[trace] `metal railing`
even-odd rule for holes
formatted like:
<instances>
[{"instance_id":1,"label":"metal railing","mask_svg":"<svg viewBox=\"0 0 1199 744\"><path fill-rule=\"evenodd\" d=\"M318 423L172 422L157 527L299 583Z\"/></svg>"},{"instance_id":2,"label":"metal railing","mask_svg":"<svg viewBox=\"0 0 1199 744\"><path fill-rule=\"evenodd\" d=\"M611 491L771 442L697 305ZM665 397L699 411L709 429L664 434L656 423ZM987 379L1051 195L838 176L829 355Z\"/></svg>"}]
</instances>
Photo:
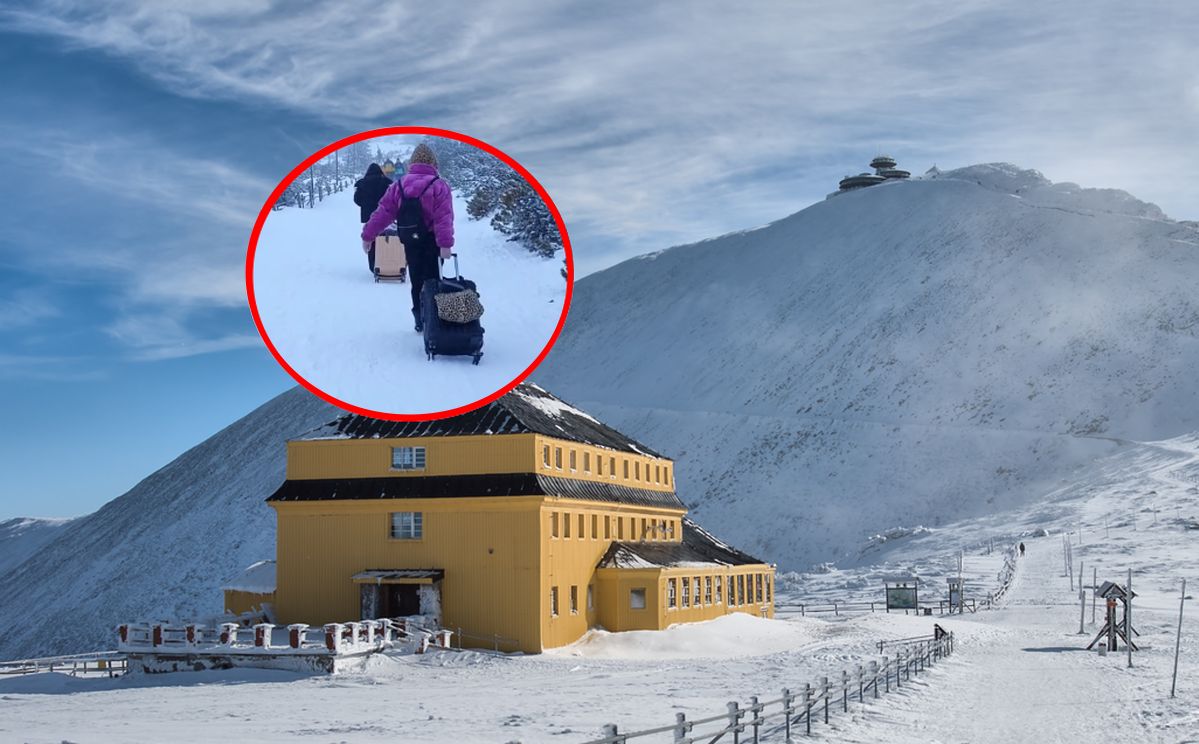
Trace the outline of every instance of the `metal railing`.
<instances>
[{"instance_id":1,"label":"metal railing","mask_svg":"<svg viewBox=\"0 0 1199 744\"><path fill-rule=\"evenodd\" d=\"M7 661L0 662L0 675L19 675L46 672L61 672L76 676L91 674L105 674L110 677L124 674L127 670L127 657L121 651L103 651L90 653Z\"/></svg>"},{"instance_id":2,"label":"metal railing","mask_svg":"<svg viewBox=\"0 0 1199 744\"><path fill-rule=\"evenodd\" d=\"M676 744L716 743L723 740L741 744L744 735L754 744L780 733L784 735L783 741L789 741L796 732L811 735L813 722L828 724L838 707L845 714L855 697L859 704L895 689L954 651L954 635L948 632L937 638L918 640L898 648L894 655L842 670L839 678L822 677L818 684L806 683L801 691L784 688L780 697L764 701L753 695L746 704L731 700L725 712L689 721L684 713L676 713L675 724L642 730L622 733L615 724L605 724L601 738L589 740L586 744L623 744L631 740L670 734Z\"/></svg>"}]
</instances>

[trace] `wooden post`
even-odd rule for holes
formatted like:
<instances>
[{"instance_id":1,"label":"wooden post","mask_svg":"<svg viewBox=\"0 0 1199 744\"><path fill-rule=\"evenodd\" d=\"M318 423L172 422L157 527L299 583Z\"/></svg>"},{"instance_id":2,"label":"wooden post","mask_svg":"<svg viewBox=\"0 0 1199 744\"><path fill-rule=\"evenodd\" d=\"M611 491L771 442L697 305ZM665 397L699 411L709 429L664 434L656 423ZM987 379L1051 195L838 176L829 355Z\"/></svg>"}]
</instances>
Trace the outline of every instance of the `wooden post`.
<instances>
[{"instance_id":1,"label":"wooden post","mask_svg":"<svg viewBox=\"0 0 1199 744\"><path fill-rule=\"evenodd\" d=\"M1096 622L1097 583L1097 568L1093 566L1092 598L1092 614L1091 623L1093 626Z\"/></svg>"},{"instance_id":2,"label":"wooden post","mask_svg":"<svg viewBox=\"0 0 1199 744\"><path fill-rule=\"evenodd\" d=\"M1185 576L1182 580L1182 586L1180 596L1180 604L1178 625L1176 639L1176 646L1174 659L1172 680L1170 698L1175 697L1177 675L1182 625L1183 611L1186 595L1185 589L1186 585Z\"/></svg>"},{"instance_id":3,"label":"wooden post","mask_svg":"<svg viewBox=\"0 0 1199 744\"><path fill-rule=\"evenodd\" d=\"M782 699L784 716L785 742L791 742L791 723L793 708L792 704L795 697L788 688L783 688L783 692Z\"/></svg>"},{"instance_id":4,"label":"wooden post","mask_svg":"<svg viewBox=\"0 0 1199 744\"><path fill-rule=\"evenodd\" d=\"M325 640L326 647L330 652L337 653L340 651L342 629L339 623L324 624Z\"/></svg>"},{"instance_id":5,"label":"wooden post","mask_svg":"<svg viewBox=\"0 0 1199 744\"><path fill-rule=\"evenodd\" d=\"M162 645L163 641L163 629L161 624L154 624L152 631L152 645L156 647Z\"/></svg>"},{"instance_id":6,"label":"wooden post","mask_svg":"<svg viewBox=\"0 0 1199 744\"><path fill-rule=\"evenodd\" d=\"M759 699L756 695L750 697L751 707L751 712L752 716L751 723L753 731L753 744L760 744L759 731L761 724L760 713L762 709L759 703Z\"/></svg>"},{"instance_id":7,"label":"wooden post","mask_svg":"<svg viewBox=\"0 0 1199 744\"><path fill-rule=\"evenodd\" d=\"M830 688L829 679L827 676L822 678L823 696L823 703L824 721L827 725L829 721L829 706Z\"/></svg>"},{"instance_id":8,"label":"wooden post","mask_svg":"<svg viewBox=\"0 0 1199 744\"><path fill-rule=\"evenodd\" d=\"M676 715L676 725L673 733L674 735L674 741L681 742L685 740L685 735L688 730L685 713L679 711Z\"/></svg>"},{"instance_id":9,"label":"wooden post","mask_svg":"<svg viewBox=\"0 0 1199 744\"><path fill-rule=\"evenodd\" d=\"M885 690L888 694L890 691L890 657L884 655L883 660L883 669L885 681ZM876 698L877 696L877 679L876 681Z\"/></svg>"},{"instance_id":10,"label":"wooden post","mask_svg":"<svg viewBox=\"0 0 1199 744\"><path fill-rule=\"evenodd\" d=\"M605 724L602 731L605 738L613 740L618 736L618 729L616 724Z\"/></svg>"},{"instance_id":11,"label":"wooden post","mask_svg":"<svg viewBox=\"0 0 1199 744\"><path fill-rule=\"evenodd\" d=\"M859 689L859 701L861 704L864 700L864 690L863 667L859 664L857 667L857 674Z\"/></svg>"},{"instance_id":12,"label":"wooden post","mask_svg":"<svg viewBox=\"0 0 1199 744\"><path fill-rule=\"evenodd\" d=\"M733 734L733 740L734 744L739 744L740 738L740 728L739 721L741 715L737 701L731 701L727 703L727 707L729 722L729 727Z\"/></svg>"},{"instance_id":13,"label":"wooden post","mask_svg":"<svg viewBox=\"0 0 1199 744\"><path fill-rule=\"evenodd\" d=\"M876 700L879 696L879 692L877 683L878 671L878 665L877 661L870 661L870 668L872 677L874 697Z\"/></svg>"},{"instance_id":14,"label":"wooden post","mask_svg":"<svg viewBox=\"0 0 1199 744\"><path fill-rule=\"evenodd\" d=\"M1080 622L1078 634L1085 634L1086 632L1084 627L1085 623L1086 595L1085 589L1080 585L1079 591L1080 605Z\"/></svg>"},{"instance_id":15,"label":"wooden post","mask_svg":"<svg viewBox=\"0 0 1199 744\"><path fill-rule=\"evenodd\" d=\"M1132 638L1133 634L1132 615L1132 601L1133 597L1132 582L1132 571L1130 567L1127 572L1127 598L1125 613L1125 623L1127 662L1127 668L1132 668Z\"/></svg>"},{"instance_id":16,"label":"wooden post","mask_svg":"<svg viewBox=\"0 0 1199 744\"><path fill-rule=\"evenodd\" d=\"M843 708L843 712L848 712L848 690L849 676L847 670L843 669L841 677L842 687Z\"/></svg>"},{"instance_id":17,"label":"wooden post","mask_svg":"<svg viewBox=\"0 0 1199 744\"><path fill-rule=\"evenodd\" d=\"M805 699L805 717L806 735L811 736L812 705L812 691L810 683L805 683L804 697Z\"/></svg>"}]
</instances>

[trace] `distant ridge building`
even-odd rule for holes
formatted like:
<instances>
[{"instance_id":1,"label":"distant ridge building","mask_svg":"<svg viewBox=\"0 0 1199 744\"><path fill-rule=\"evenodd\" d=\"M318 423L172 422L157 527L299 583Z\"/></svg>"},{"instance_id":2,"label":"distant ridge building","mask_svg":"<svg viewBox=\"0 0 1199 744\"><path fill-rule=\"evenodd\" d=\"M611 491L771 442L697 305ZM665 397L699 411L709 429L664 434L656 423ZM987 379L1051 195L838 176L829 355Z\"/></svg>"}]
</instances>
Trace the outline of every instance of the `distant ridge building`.
<instances>
[{"instance_id":1,"label":"distant ridge building","mask_svg":"<svg viewBox=\"0 0 1199 744\"><path fill-rule=\"evenodd\" d=\"M910 172L896 167L897 163L893 158L887 155L878 155L871 161L870 167L876 170L874 174L864 172L857 175L844 177L839 183L839 190L832 195L875 185L890 180L902 180L910 177Z\"/></svg>"},{"instance_id":2,"label":"distant ridge building","mask_svg":"<svg viewBox=\"0 0 1199 744\"><path fill-rule=\"evenodd\" d=\"M278 622L316 625L357 619L421 615L461 634L462 644L535 652L572 643L594 626L613 631L656 629L736 612L773 617L773 566L727 545L685 518L687 510L676 494L673 462L532 384L522 384L500 399L466 414L434 421L394 422L349 414L287 443L286 480L267 501L277 514L277 580L271 597Z\"/></svg>"}]
</instances>

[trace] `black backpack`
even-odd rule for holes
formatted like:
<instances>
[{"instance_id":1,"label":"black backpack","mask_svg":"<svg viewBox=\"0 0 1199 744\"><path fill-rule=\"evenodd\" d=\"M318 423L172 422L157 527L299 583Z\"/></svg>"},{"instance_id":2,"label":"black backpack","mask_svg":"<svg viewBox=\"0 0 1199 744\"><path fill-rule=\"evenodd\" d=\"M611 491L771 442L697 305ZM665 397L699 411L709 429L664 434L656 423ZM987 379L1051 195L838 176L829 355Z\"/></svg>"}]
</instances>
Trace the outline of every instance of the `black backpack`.
<instances>
[{"instance_id":1,"label":"black backpack","mask_svg":"<svg viewBox=\"0 0 1199 744\"><path fill-rule=\"evenodd\" d=\"M419 194L413 197L405 197L402 184L400 190L401 201L397 214L396 223L397 233L402 243L407 247L427 246L433 237L425 223L421 203L421 199L433 182L438 181L439 177L433 177Z\"/></svg>"}]
</instances>

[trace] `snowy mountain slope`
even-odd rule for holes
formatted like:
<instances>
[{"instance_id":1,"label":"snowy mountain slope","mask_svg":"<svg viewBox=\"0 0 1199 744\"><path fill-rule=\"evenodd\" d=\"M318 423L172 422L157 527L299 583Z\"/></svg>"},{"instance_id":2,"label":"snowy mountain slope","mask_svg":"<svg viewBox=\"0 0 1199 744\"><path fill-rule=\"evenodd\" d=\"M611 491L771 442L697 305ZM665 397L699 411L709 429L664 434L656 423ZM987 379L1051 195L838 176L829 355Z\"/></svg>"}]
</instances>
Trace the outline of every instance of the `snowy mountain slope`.
<instances>
[{"instance_id":1,"label":"snowy mountain slope","mask_svg":"<svg viewBox=\"0 0 1199 744\"><path fill-rule=\"evenodd\" d=\"M24 561L45 543L53 539L60 530L72 520L59 518L17 518L0 521L0 577Z\"/></svg>"},{"instance_id":2,"label":"snowy mountain slope","mask_svg":"<svg viewBox=\"0 0 1199 744\"><path fill-rule=\"evenodd\" d=\"M113 627L120 622L149 617L204 617L222 611L221 584L255 561L274 557L274 515L263 501L284 477L286 439L338 416L341 412L298 387L273 399L179 457L91 515L75 519L55 531L53 538L8 573L0 574L0 628L0 660L110 648Z\"/></svg>"},{"instance_id":3,"label":"snowy mountain slope","mask_svg":"<svg viewBox=\"0 0 1199 744\"><path fill-rule=\"evenodd\" d=\"M865 536L898 525L933 525L1022 503L1044 485L1124 440L1163 438L1199 428L1199 388L1192 383L1199 352L1199 232L1120 192L1051 184L1035 172L993 163L841 194L760 229L737 233L628 261L578 281L569 323L536 378L548 388L679 461L679 493L705 524L749 551L770 556L788 569L831 559L849 560Z\"/></svg>"},{"instance_id":4,"label":"snowy mountain slope","mask_svg":"<svg viewBox=\"0 0 1199 744\"><path fill-rule=\"evenodd\" d=\"M293 368L319 388L348 403L378 411L412 413L440 411L472 403L506 385L531 364L549 340L560 317L566 289L558 261L538 257L494 231L488 222L468 220L462 194L455 194L455 246L463 275L477 283L485 311L482 322L485 329L484 356L479 366L472 366L469 356L426 360L421 335L414 332L409 283L373 283L360 242L359 208L352 202L352 190L331 195L312 209L285 209L272 213L264 225L254 261L255 293L262 322L274 345Z\"/></svg>"}]
</instances>

